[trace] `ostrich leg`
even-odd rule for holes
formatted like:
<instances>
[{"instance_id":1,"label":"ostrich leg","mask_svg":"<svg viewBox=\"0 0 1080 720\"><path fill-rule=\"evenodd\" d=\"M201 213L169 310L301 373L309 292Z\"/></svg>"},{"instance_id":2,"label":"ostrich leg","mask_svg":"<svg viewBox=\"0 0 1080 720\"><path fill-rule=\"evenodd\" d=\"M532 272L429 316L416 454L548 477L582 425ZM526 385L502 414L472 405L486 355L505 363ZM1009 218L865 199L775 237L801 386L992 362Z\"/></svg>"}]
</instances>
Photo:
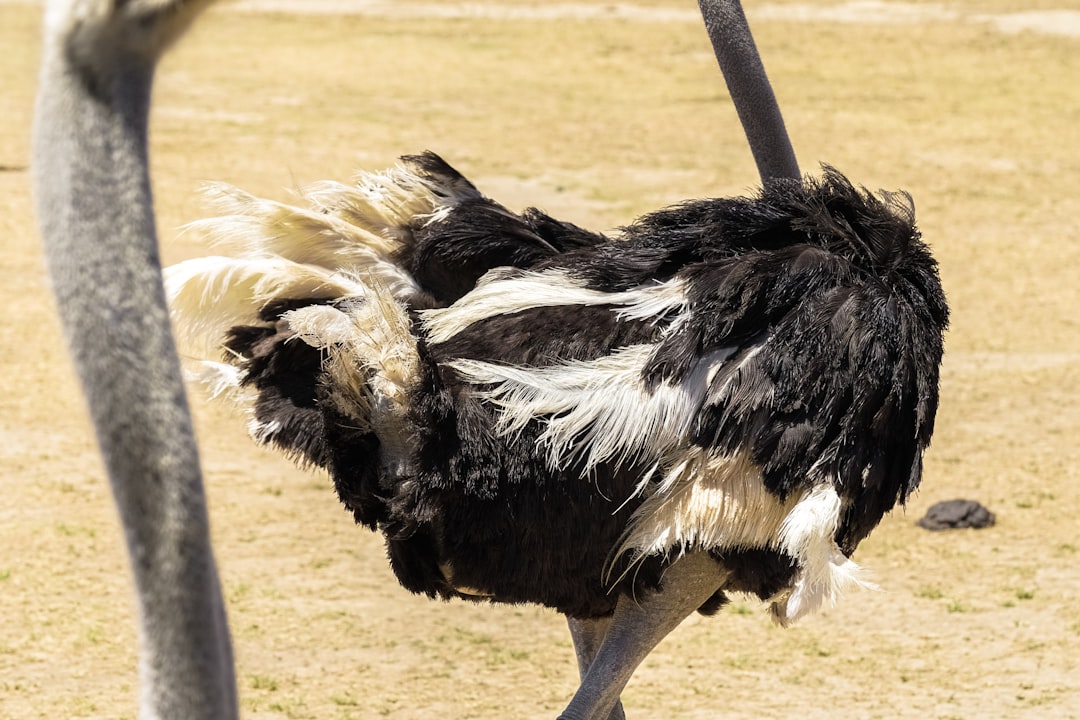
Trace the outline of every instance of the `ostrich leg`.
<instances>
[{"instance_id":1,"label":"ostrich leg","mask_svg":"<svg viewBox=\"0 0 1080 720\"><path fill-rule=\"evenodd\" d=\"M620 597L608 628L579 689L559 720L606 720L618 705L621 692L637 667L660 641L718 590L726 577L718 564L705 553L694 553L685 556L670 566L664 575L662 589L638 599L627 596Z\"/></svg>"},{"instance_id":2,"label":"ostrich leg","mask_svg":"<svg viewBox=\"0 0 1080 720\"><path fill-rule=\"evenodd\" d=\"M801 179L797 161L774 92L768 79L741 4L740 0L698 0L700 8L710 40L749 143L763 183L773 178Z\"/></svg>"},{"instance_id":3,"label":"ostrich leg","mask_svg":"<svg viewBox=\"0 0 1080 720\"><path fill-rule=\"evenodd\" d=\"M33 153L35 198L51 279L69 348L84 390L124 530L136 586L140 626L141 716L148 720L222 720L238 717L232 654L218 576L212 552L198 454L163 292L147 159L147 126L152 80L158 57L210 0L48 0L44 54L35 114Z\"/></svg>"},{"instance_id":4,"label":"ostrich leg","mask_svg":"<svg viewBox=\"0 0 1080 720\"><path fill-rule=\"evenodd\" d=\"M568 618L568 623L573 641L579 669L580 680L584 681L588 671L611 624L611 618L587 619ZM625 720L625 715L621 703L617 701L606 720Z\"/></svg>"},{"instance_id":5,"label":"ostrich leg","mask_svg":"<svg viewBox=\"0 0 1080 720\"><path fill-rule=\"evenodd\" d=\"M626 597L621 598L612 620L568 620L583 684L559 720L621 720L625 717L618 697L638 665L659 642L718 589L723 578L715 562L700 553L682 558L665 575L663 591L647 597L639 604ZM767 76L742 7L740 0L698 0L708 35L744 130L763 183L775 178L801 179L798 163L773 90Z\"/></svg>"}]
</instances>

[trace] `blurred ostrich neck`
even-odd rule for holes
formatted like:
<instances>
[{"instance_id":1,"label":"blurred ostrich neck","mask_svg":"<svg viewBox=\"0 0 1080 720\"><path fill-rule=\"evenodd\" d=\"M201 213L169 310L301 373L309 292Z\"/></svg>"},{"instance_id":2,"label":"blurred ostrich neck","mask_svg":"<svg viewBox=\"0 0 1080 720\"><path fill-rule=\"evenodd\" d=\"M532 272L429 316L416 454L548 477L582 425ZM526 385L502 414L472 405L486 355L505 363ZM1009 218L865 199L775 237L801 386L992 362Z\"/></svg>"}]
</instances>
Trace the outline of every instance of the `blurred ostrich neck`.
<instances>
[{"instance_id":1,"label":"blurred ostrich neck","mask_svg":"<svg viewBox=\"0 0 1080 720\"><path fill-rule=\"evenodd\" d=\"M33 175L37 208L52 284L67 341L85 393L124 529L139 598L144 715L156 718L235 717L235 697L232 689L232 662L216 570L210 547L198 455L163 293L147 161L147 117L156 56L204 3L193 3L172 14L162 2L128 3L122 6L75 1L49 3L45 46L35 117Z\"/></svg>"}]
</instances>

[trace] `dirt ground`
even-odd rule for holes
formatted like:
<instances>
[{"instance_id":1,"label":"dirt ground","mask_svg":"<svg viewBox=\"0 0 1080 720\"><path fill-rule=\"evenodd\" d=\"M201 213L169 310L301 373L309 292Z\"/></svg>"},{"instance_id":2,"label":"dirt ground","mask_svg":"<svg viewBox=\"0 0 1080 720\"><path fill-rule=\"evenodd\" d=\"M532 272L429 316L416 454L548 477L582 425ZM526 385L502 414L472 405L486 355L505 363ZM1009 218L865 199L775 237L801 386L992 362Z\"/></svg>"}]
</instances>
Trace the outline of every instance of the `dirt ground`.
<instances>
[{"instance_id":1,"label":"dirt ground","mask_svg":"<svg viewBox=\"0 0 1080 720\"><path fill-rule=\"evenodd\" d=\"M1076 309L1080 301L1080 41L1074 0L967 0L930 2L745 2L805 171L829 161L864 185L911 191L953 307L938 426L920 493L860 547L855 559L872 569L882 591L849 594L839 606L786 631L772 626L761 604L742 598L716 618L690 618L647 659L623 696L633 720L730 718L883 719L1080 718L1080 337ZM221 179L280 199L296 186L387 165L398 155L431 147L512 208L533 204L596 230L614 227L645 211L688 197L745 192L757 179L691 1L395 3L384 2L256 3L215 8L160 70L153 121L153 158L164 256L169 262L207 252L178 229L200 215L199 185ZM322 475L302 472L247 441L241 417L194 399L219 559L235 637L243 714L247 718L552 718L577 686L571 648L562 619L544 609L430 602L398 588L377 538L353 525ZM0 718L134 718L137 675L131 589L115 514L59 333L42 266L29 193L29 133L39 47L40 7L3 1L0 5L0 242L0 514ZM953 497L977 498L998 515L993 529L933 535L914 526L930 504Z\"/></svg>"}]
</instances>

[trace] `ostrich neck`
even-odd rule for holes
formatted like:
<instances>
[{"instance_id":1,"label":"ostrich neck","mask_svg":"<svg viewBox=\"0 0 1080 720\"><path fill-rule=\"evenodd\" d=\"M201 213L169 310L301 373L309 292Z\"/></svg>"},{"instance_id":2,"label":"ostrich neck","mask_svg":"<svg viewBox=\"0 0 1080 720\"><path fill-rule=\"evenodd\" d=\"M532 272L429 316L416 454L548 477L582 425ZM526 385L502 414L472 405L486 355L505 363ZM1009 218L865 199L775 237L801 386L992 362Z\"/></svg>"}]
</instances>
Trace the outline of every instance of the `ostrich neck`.
<instances>
[{"instance_id":1,"label":"ostrich neck","mask_svg":"<svg viewBox=\"0 0 1080 720\"><path fill-rule=\"evenodd\" d=\"M218 580L210 546L199 460L162 288L147 161L146 130L154 61L107 52L84 63L68 36L47 37L36 110L33 175L36 202L50 276L64 330L87 401L125 531L139 600L143 714L149 717L229 717L219 711L230 706L236 717L232 662Z\"/></svg>"},{"instance_id":2,"label":"ostrich neck","mask_svg":"<svg viewBox=\"0 0 1080 720\"><path fill-rule=\"evenodd\" d=\"M699 0L699 5L711 43L748 141L763 184L774 178L801 179L797 160L773 90L767 76L743 10L739 0Z\"/></svg>"}]
</instances>

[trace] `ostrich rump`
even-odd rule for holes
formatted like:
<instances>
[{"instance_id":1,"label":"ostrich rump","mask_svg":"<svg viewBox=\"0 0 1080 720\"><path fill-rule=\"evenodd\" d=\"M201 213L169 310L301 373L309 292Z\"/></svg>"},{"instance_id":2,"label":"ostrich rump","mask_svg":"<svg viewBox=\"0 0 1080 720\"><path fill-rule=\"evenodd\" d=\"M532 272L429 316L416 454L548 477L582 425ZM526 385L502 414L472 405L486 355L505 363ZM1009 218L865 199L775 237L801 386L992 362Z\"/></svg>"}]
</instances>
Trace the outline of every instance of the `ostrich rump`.
<instances>
[{"instance_id":1,"label":"ostrich rump","mask_svg":"<svg viewBox=\"0 0 1080 720\"><path fill-rule=\"evenodd\" d=\"M642 217L613 238L592 233L531 208L518 215L487 198L438 156L425 152L381 173L362 174L353 185L325 183L308 190L305 209L266 200L220 185L210 191L222 215L193 225L230 255L189 260L166 271L173 314L186 354L203 360L197 372L212 393L228 395L249 411L251 437L330 474L341 500L360 524L383 533L393 571L404 588L433 597L540 603L584 623L597 622L599 641L622 598L664 597L679 559L692 556L699 587L672 615L716 611L729 591L749 592L768 602L773 617L783 625L832 602L845 587L865 583L850 555L884 515L917 487L934 424L943 336L948 314L935 263L914 225L914 210L907 194L865 192L828 167L819 179L769 181L755 197L690 201ZM596 647L581 656L584 676Z\"/></svg>"}]
</instances>

